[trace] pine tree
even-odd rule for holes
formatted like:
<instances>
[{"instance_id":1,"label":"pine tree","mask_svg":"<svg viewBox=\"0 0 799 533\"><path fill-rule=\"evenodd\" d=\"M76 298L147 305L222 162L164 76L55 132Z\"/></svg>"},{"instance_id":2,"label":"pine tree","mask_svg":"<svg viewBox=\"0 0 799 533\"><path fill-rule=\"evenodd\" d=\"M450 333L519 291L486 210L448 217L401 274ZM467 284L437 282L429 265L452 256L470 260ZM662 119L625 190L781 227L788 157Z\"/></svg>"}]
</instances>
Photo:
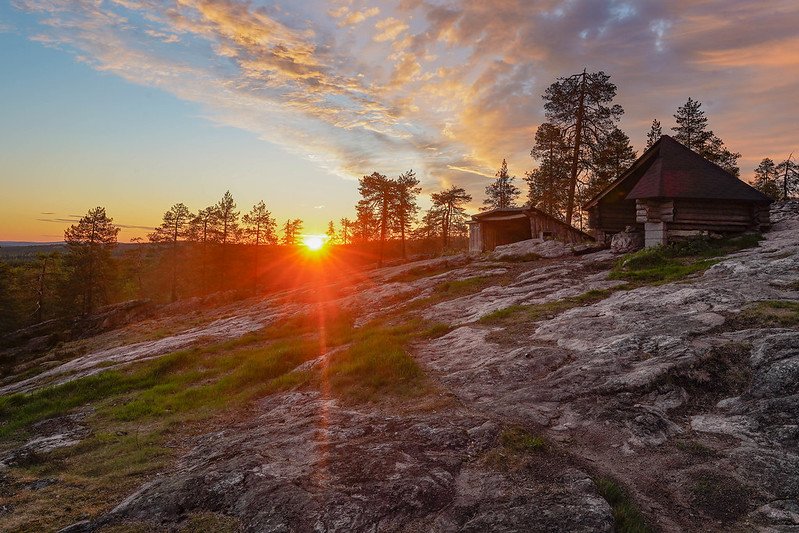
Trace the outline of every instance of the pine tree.
<instances>
[{"instance_id":1,"label":"pine tree","mask_svg":"<svg viewBox=\"0 0 799 533\"><path fill-rule=\"evenodd\" d=\"M252 244L254 244L253 259L253 292L258 293L259 262L260 258L260 246L265 243L268 244L276 244L277 240L276 231L277 224L275 220L267 209L264 202L262 201L254 205L250 212L246 214L242 217L242 221L245 225L245 233Z\"/></svg>"},{"instance_id":2,"label":"pine tree","mask_svg":"<svg viewBox=\"0 0 799 533\"><path fill-rule=\"evenodd\" d=\"M396 184L385 176L374 171L371 175L363 176L359 181L359 192L362 197L361 210L366 209L370 210L379 228L379 242L378 265L382 265L384 254L384 246L393 222L395 213L391 209L396 203Z\"/></svg>"},{"instance_id":3,"label":"pine tree","mask_svg":"<svg viewBox=\"0 0 799 533\"><path fill-rule=\"evenodd\" d=\"M252 207L251 211L242 217L242 221L245 226L244 233L249 242L257 246L264 244L277 244L277 237L276 233L277 225L276 221L266 207L264 202L261 201Z\"/></svg>"},{"instance_id":4,"label":"pine tree","mask_svg":"<svg viewBox=\"0 0 799 533\"><path fill-rule=\"evenodd\" d=\"M117 236L120 230L107 215L103 207L96 207L88 212L76 225L72 225L65 231L64 238L67 245L66 263L71 274L70 286L74 289L73 293L81 303L84 314L90 314L99 301L107 300L106 293L109 287L114 265L111 252L117 243Z\"/></svg>"},{"instance_id":5,"label":"pine tree","mask_svg":"<svg viewBox=\"0 0 799 533\"><path fill-rule=\"evenodd\" d=\"M442 240L445 250L449 244L450 238L452 234L460 231L465 224L466 215L464 205L472 200L472 196L466 193L463 188L452 185L448 189L432 194L431 197L434 209L438 210L440 218Z\"/></svg>"},{"instance_id":6,"label":"pine tree","mask_svg":"<svg viewBox=\"0 0 799 533\"><path fill-rule=\"evenodd\" d=\"M534 145L531 151L530 155L539 162L538 167L526 173L525 179L528 185L528 201L531 206L541 210L561 220L565 220L565 213L568 196L569 180L569 146L560 129L551 123L543 123L537 128L534 139Z\"/></svg>"},{"instance_id":7,"label":"pine tree","mask_svg":"<svg viewBox=\"0 0 799 533\"><path fill-rule=\"evenodd\" d=\"M793 152L792 152L786 160L777 165L776 170L779 177L779 184L782 190L781 198L784 200L794 197L799 191L799 165L795 162L792 161Z\"/></svg>"},{"instance_id":8,"label":"pine tree","mask_svg":"<svg viewBox=\"0 0 799 533\"><path fill-rule=\"evenodd\" d=\"M755 179L753 186L761 192L774 200L780 199L781 191L779 180L779 174L776 166L773 160L769 158L764 158L755 170Z\"/></svg>"},{"instance_id":9,"label":"pine tree","mask_svg":"<svg viewBox=\"0 0 799 533\"><path fill-rule=\"evenodd\" d=\"M163 216L161 225L148 235L150 242L157 243L166 243L170 245L171 281L171 301L177 301L177 285L179 256L178 245L179 241L187 236L188 228L191 218L191 213L187 207L182 203L178 203L173 205Z\"/></svg>"},{"instance_id":10,"label":"pine tree","mask_svg":"<svg viewBox=\"0 0 799 533\"><path fill-rule=\"evenodd\" d=\"M303 221L300 219L287 219L282 228L283 230L283 235L281 244L291 246L295 245L299 242L299 238L303 228Z\"/></svg>"},{"instance_id":11,"label":"pine tree","mask_svg":"<svg viewBox=\"0 0 799 533\"><path fill-rule=\"evenodd\" d=\"M328 227L326 233L325 233L327 238L326 242L329 244L337 244L338 240L337 233L334 221L328 221Z\"/></svg>"},{"instance_id":12,"label":"pine tree","mask_svg":"<svg viewBox=\"0 0 799 533\"><path fill-rule=\"evenodd\" d=\"M736 176L740 173L737 163L742 154L728 150L721 139L714 134L712 130L707 129L708 121L701 109L701 103L689 97L685 105L678 108L677 114L674 115L677 125L671 129L675 132L674 138L685 146Z\"/></svg>"},{"instance_id":13,"label":"pine tree","mask_svg":"<svg viewBox=\"0 0 799 533\"><path fill-rule=\"evenodd\" d=\"M394 196L394 213L392 230L400 233L402 259L406 259L406 236L415 220L419 210L417 203L417 197L421 190L418 186L419 182L413 170L409 170L398 177L394 182L395 187Z\"/></svg>"},{"instance_id":14,"label":"pine tree","mask_svg":"<svg viewBox=\"0 0 799 533\"><path fill-rule=\"evenodd\" d=\"M616 86L610 82L610 76L601 71L596 73L587 73L584 69L582 73L560 78L548 87L543 97L545 101L545 114L549 122L559 127L563 133L571 152L568 192L566 203L566 222L571 223L575 205L575 198L580 174L588 168L587 162L591 161L603 137L609 133L624 112L621 106L612 102L616 94Z\"/></svg>"},{"instance_id":15,"label":"pine tree","mask_svg":"<svg viewBox=\"0 0 799 533\"><path fill-rule=\"evenodd\" d=\"M340 228L339 235L338 239L340 243L344 245L352 243L352 234L353 222L347 218L343 218L339 220Z\"/></svg>"},{"instance_id":16,"label":"pine tree","mask_svg":"<svg viewBox=\"0 0 799 533\"><path fill-rule=\"evenodd\" d=\"M230 192L226 191L219 203L215 206L218 214L220 235L220 240L223 246L237 241L239 234L239 218L240 212L236 211L236 204Z\"/></svg>"},{"instance_id":17,"label":"pine tree","mask_svg":"<svg viewBox=\"0 0 799 533\"><path fill-rule=\"evenodd\" d=\"M208 248L209 243L219 242L220 238L219 226L220 222L219 213L215 205L200 210L191 219L188 230L190 241L201 244L201 291L204 296L207 292Z\"/></svg>"},{"instance_id":18,"label":"pine tree","mask_svg":"<svg viewBox=\"0 0 799 533\"><path fill-rule=\"evenodd\" d=\"M662 135L662 130L660 120L654 119L651 126L649 131L647 134L646 149L649 149L653 144L659 140Z\"/></svg>"},{"instance_id":19,"label":"pine tree","mask_svg":"<svg viewBox=\"0 0 799 533\"><path fill-rule=\"evenodd\" d=\"M496 179L485 188L486 197L483 202L484 206L481 210L502 209L516 207L516 201L521 192L514 184L515 177L509 176L506 160L503 159L501 166L495 175Z\"/></svg>"},{"instance_id":20,"label":"pine tree","mask_svg":"<svg viewBox=\"0 0 799 533\"><path fill-rule=\"evenodd\" d=\"M583 201L587 201L592 198L625 171L636 159L637 155L630 143L629 137L618 128L614 128L602 141L592 164L592 173L583 191Z\"/></svg>"}]
</instances>

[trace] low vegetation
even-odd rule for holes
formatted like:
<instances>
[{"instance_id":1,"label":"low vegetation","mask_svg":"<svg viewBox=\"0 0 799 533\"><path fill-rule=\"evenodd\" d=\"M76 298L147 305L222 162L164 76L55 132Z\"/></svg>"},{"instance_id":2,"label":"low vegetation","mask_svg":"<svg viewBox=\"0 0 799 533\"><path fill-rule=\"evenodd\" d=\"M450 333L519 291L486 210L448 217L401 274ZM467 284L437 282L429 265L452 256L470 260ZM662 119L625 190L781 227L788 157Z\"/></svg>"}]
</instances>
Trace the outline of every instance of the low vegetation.
<instances>
[{"instance_id":1,"label":"low vegetation","mask_svg":"<svg viewBox=\"0 0 799 533\"><path fill-rule=\"evenodd\" d=\"M33 454L9 472L17 482L49 476L60 481L37 492L23 491L15 493L13 523L0 519L0 528L12 530L56 529L87 514L95 514L172 461L181 438L208 425L214 417L222 415L228 420L250 401L278 391L302 387L324 387L345 402L380 401L386 398L413 397L430 390L423 372L408 351L412 342L448 333L449 327L404 315L393 322L376 321L354 329L352 315L325 307L318 316L296 316L242 338L176 352L120 370L108 370L63 384L0 398L0 448L9 449L38 434L35 423L82 411L91 434L75 446L58 449L43 456ZM328 362L315 370L293 371L299 365L330 351ZM58 508L58 501L70 501L70 506Z\"/></svg>"},{"instance_id":2,"label":"low vegetation","mask_svg":"<svg viewBox=\"0 0 799 533\"><path fill-rule=\"evenodd\" d=\"M771 300L767 300L755 304L745 309L738 315L734 318L734 322L742 327L750 328L757 327L794 327L799 325L799 301Z\"/></svg>"},{"instance_id":3,"label":"low vegetation","mask_svg":"<svg viewBox=\"0 0 799 533\"><path fill-rule=\"evenodd\" d=\"M636 284L657 284L673 282L695 273L703 272L718 262L717 258L730 253L757 246L762 237L758 234L748 234L725 239L696 238L668 245L645 249L626 255L619 260L611 272L610 279L620 279Z\"/></svg>"},{"instance_id":4,"label":"low vegetation","mask_svg":"<svg viewBox=\"0 0 799 533\"><path fill-rule=\"evenodd\" d=\"M750 509L751 491L733 477L709 471L700 471L695 474L690 482L689 489L692 496L694 506L712 518L726 522L734 521L745 515Z\"/></svg>"},{"instance_id":5,"label":"low vegetation","mask_svg":"<svg viewBox=\"0 0 799 533\"><path fill-rule=\"evenodd\" d=\"M596 485L599 493L608 503L611 507L613 514L615 525L615 530L619 533L650 533L654 531L648 524L644 516L637 508L625 489L611 479L602 477L593 479Z\"/></svg>"},{"instance_id":6,"label":"low vegetation","mask_svg":"<svg viewBox=\"0 0 799 533\"><path fill-rule=\"evenodd\" d=\"M546 442L542 437L533 435L520 427L515 426L504 429L500 435L500 442L505 449L518 453L529 453L541 451L545 449Z\"/></svg>"},{"instance_id":7,"label":"low vegetation","mask_svg":"<svg viewBox=\"0 0 799 533\"><path fill-rule=\"evenodd\" d=\"M511 321L515 323L520 321L533 322L556 315L573 308L588 305L605 299L617 289L605 289L603 290L592 290L576 296L539 304L516 304L493 312L481 317L480 322L486 324L500 324Z\"/></svg>"}]
</instances>

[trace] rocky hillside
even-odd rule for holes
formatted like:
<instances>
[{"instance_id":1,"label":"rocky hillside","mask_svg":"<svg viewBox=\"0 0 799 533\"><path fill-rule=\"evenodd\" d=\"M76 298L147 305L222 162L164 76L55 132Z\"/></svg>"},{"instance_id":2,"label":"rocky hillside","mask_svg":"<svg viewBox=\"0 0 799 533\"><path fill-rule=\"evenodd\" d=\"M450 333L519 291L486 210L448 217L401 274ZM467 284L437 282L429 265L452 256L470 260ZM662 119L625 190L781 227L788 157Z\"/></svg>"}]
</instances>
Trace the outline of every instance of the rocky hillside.
<instances>
[{"instance_id":1,"label":"rocky hillside","mask_svg":"<svg viewBox=\"0 0 799 533\"><path fill-rule=\"evenodd\" d=\"M621 259L607 251L576 255L554 244L476 259L459 256L382 269L360 279L327 279L274 296L195 313L179 308L129 327L45 349L18 347L5 355L16 359L16 372L1 385L0 529L21 531L67 527L67 531L231 530L238 531L797 531L799 522L799 206L785 203L774 210L775 227L765 238L696 243L668 251L640 252Z\"/></svg>"}]
</instances>

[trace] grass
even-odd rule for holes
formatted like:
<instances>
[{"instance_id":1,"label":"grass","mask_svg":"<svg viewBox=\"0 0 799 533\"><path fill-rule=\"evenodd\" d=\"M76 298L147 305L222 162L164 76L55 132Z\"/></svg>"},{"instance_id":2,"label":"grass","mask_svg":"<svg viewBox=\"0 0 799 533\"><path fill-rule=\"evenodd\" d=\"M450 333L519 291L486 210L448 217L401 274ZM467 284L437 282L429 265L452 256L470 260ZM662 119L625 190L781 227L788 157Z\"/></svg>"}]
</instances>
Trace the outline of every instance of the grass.
<instances>
[{"instance_id":1,"label":"grass","mask_svg":"<svg viewBox=\"0 0 799 533\"><path fill-rule=\"evenodd\" d=\"M619 533L651 533L653 530L648 524L644 516L637 508L634 503L630 498L626 490L614 481L608 478L599 477L594 479L596 485L599 493L608 503L611 507L613 514L615 525L615 531Z\"/></svg>"},{"instance_id":2,"label":"grass","mask_svg":"<svg viewBox=\"0 0 799 533\"><path fill-rule=\"evenodd\" d=\"M522 428L514 426L513 427L505 428L500 435L500 443L507 450L518 453L531 453L541 451L545 449L546 442L542 437L533 435Z\"/></svg>"},{"instance_id":3,"label":"grass","mask_svg":"<svg viewBox=\"0 0 799 533\"><path fill-rule=\"evenodd\" d=\"M224 412L230 414L257 398L280 391L305 386L321 387L325 379L334 395L351 402L418 397L430 389L423 372L408 350L413 342L446 334L451 327L406 315L394 318L394 322L375 321L355 330L352 316L327 307L319 315L293 317L274 325L264 331L194 349L183 350L121 369L114 369L29 393L0 397L0 445L9 448L29 436L36 422L61 416L81 408L92 407L85 421L93 433L77 445L34 457L9 471L10 480L35 480L44 475L58 478L59 482L35 492L18 490L9 501L15 508L13 515L0 516L0 530L56 530L85 516L93 516L108 510L108 505L130 491L154 473L165 469L175 457L174 445L191 432L205 428L209 419ZM338 346L322 374L315 370L291 371L300 364Z\"/></svg>"},{"instance_id":4,"label":"grass","mask_svg":"<svg viewBox=\"0 0 799 533\"><path fill-rule=\"evenodd\" d=\"M403 397L414 396L424 393L427 387L422 369L409 352L409 345L414 341L438 337L450 331L449 326L438 324L430 324L417 318L391 324L378 320L364 326L357 331L351 344L344 350L333 356L323 378L329 379L334 392L343 398L353 401L375 401L386 395Z\"/></svg>"},{"instance_id":5,"label":"grass","mask_svg":"<svg viewBox=\"0 0 799 533\"><path fill-rule=\"evenodd\" d=\"M518 322L518 321L533 322L538 321L549 316L556 315L570 309L587 305L600 301L606 298L619 288L612 289L592 290L585 293L575 296L540 304L518 304L494 311L480 318L480 322L484 324L498 324L511 321Z\"/></svg>"},{"instance_id":6,"label":"grass","mask_svg":"<svg viewBox=\"0 0 799 533\"><path fill-rule=\"evenodd\" d=\"M741 324L746 324L749 328L758 326L761 327L794 327L799 325L799 302L795 301L775 300L767 300L755 304L745 309L736 317Z\"/></svg>"},{"instance_id":7,"label":"grass","mask_svg":"<svg viewBox=\"0 0 799 533\"><path fill-rule=\"evenodd\" d=\"M494 278L486 276L477 276L458 280L446 281L436 286L434 290L434 294L450 297L458 297L474 293L495 282Z\"/></svg>"},{"instance_id":8,"label":"grass","mask_svg":"<svg viewBox=\"0 0 799 533\"><path fill-rule=\"evenodd\" d=\"M758 234L746 234L740 236L717 240L702 238L692 239L668 245L645 249L626 255L619 260L611 272L609 278L625 280L637 284L659 284L672 282L693 274L702 272L719 262L717 258L730 253L757 246L762 237Z\"/></svg>"}]
</instances>

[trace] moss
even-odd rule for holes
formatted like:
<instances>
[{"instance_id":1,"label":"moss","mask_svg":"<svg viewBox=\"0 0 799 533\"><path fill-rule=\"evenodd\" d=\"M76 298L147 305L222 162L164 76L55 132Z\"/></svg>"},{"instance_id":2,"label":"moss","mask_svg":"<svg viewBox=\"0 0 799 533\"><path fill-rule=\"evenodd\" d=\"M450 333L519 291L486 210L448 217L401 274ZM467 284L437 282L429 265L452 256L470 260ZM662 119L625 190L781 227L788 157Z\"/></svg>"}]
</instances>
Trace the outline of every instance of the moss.
<instances>
[{"instance_id":1,"label":"moss","mask_svg":"<svg viewBox=\"0 0 799 533\"><path fill-rule=\"evenodd\" d=\"M602 477L593 479L596 485L599 493L608 503L611 507L613 514L615 525L615 530L619 533L651 533L653 530L648 524L645 518L632 501L627 492L621 486L611 479Z\"/></svg>"}]
</instances>

